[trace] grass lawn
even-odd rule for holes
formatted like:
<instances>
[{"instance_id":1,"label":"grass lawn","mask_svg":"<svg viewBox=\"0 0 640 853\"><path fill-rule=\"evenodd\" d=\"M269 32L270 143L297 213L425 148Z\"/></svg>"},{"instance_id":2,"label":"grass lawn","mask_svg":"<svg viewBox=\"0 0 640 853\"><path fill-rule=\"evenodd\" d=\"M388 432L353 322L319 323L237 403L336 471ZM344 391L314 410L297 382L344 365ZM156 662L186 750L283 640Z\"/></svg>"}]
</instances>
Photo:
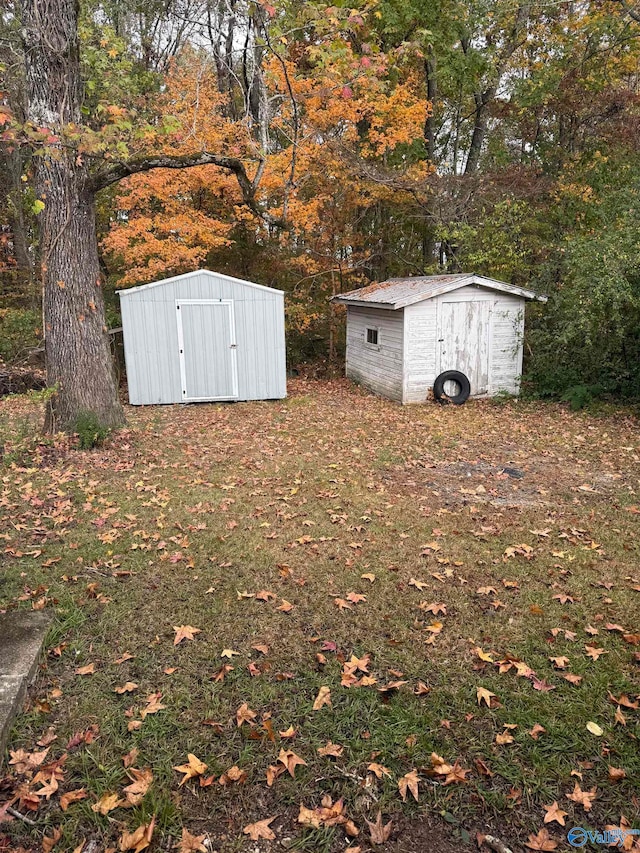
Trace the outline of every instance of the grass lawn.
<instances>
[{"instance_id":1,"label":"grass lawn","mask_svg":"<svg viewBox=\"0 0 640 853\"><path fill-rule=\"evenodd\" d=\"M47 608L54 618L46 656L24 712L15 725L0 787L0 818L7 803L34 822L0 821L0 850L31 849L84 850L159 850L335 851L349 849L403 851L454 851L476 846L476 833L496 835L512 849L568 850L569 827L640 826L640 710L639 424L628 412L574 413L559 405L472 402L462 407L400 407L342 382L298 382L287 401L128 410L128 427L96 451L78 451L63 440L35 447L30 432L39 407L20 398L2 402L5 438L0 525L0 609ZM387 832L373 828L379 811Z\"/></svg>"}]
</instances>

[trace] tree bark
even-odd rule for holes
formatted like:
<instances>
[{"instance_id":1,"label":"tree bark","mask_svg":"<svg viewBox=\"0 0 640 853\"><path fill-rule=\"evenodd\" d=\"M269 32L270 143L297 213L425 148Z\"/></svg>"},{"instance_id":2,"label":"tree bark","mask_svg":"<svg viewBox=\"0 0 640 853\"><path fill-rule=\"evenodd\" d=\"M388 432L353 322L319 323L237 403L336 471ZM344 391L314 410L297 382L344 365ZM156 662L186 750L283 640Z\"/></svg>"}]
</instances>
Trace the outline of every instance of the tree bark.
<instances>
[{"instance_id":1,"label":"tree bark","mask_svg":"<svg viewBox=\"0 0 640 853\"><path fill-rule=\"evenodd\" d=\"M107 331L101 286L96 229L94 196L87 167L82 158L66 147L54 144L49 145L34 158L36 193L45 206L40 215L44 330L47 382L56 390L49 403L45 427L50 430L72 430L79 413L91 413L105 427L116 427L123 423L123 411L118 399L114 370ZM72 0L22 0L22 18L27 84L28 119L39 127L49 128L60 137L69 123L81 124L82 84L80 70L78 32L78 2Z\"/></svg>"},{"instance_id":2,"label":"tree bark","mask_svg":"<svg viewBox=\"0 0 640 853\"><path fill-rule=\"evenodd\" d=\"M474 126L464 171L465 175L472 174L478 170L487 130L488 114L487 116L488 106L495 97L497 88L493 86L481 93L474 93L475 108Z\"/></svg>"},{"instance_id":3,"label":"tree bark","mask_svg":"<svg viewBox=\"0 0 640 853\"><path fill-rule=\"evenodd\" d=\"M434 51L430 47L428 56L424 61L427 101L426 107L427 111L424 127L424 135L427 157L432 167L437 167L436 158L436 120L435 113L438 96L437 69L437 61ZM434 187L431 186L425 209L422 239L422 261L423 269L427 269L434 265L436 245L435 236Z\"/></svg>"}]
</instances>

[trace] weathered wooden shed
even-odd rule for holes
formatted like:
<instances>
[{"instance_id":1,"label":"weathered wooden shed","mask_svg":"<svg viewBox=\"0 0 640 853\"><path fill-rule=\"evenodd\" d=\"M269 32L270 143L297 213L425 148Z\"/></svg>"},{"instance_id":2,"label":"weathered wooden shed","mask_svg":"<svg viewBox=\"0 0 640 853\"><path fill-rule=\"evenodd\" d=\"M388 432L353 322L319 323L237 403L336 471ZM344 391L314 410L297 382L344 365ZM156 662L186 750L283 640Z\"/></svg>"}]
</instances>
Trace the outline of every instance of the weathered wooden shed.
<instances>
[{"instance_id":1,"label":"weathered wooden shed","mask_svg":"<svg viewBox=\"0 0 640 853\"><path fill-rule=\"evenodd\" d=\"M125 360L130 402L135 405L188 402L278 399L286 396L286 371L284 309L284 292L255 283L206 270L200 270L117 292L121 301Z\"/></svg>"},{"instance_id":2,"label":"weathered wooden shed","mask_svg":"<svg viewBox=\"0 0 640 853\"><path fill-rule=\"evenodd\" d=\"M464 373L470 381L472 397L492 396L499 392L518 393L522 365L525 300L547 300L532 291L474 274L449 274L392 279L337 296L334 301L347 305L346 375L377 393L403 403L418 403L426 401L437 377L445 371L454 370Z\"/></svg>"}]
</instances>

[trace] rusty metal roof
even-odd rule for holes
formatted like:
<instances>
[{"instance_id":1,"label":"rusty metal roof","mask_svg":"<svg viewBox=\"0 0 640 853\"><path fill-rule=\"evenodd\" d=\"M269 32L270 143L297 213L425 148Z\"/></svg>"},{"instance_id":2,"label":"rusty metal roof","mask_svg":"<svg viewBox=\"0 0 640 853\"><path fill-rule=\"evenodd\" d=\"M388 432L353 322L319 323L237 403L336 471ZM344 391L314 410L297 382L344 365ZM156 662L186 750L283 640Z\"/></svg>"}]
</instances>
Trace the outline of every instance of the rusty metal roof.
<instances>
[{"instance_id":1,"label":"rusty metal roof","mask_svg":"<svg viewBox=\"0 0 640 853\"><path fill-rule=\"evenodd\" d=\"M472 273L453 274L393 278L380 283L374 283L363 288L335 296L333 301L356 305L366 305L394 310L470 285L508 293L528 299L546 302L548 297L523 288Z\"/></svg>"}]
</instances>

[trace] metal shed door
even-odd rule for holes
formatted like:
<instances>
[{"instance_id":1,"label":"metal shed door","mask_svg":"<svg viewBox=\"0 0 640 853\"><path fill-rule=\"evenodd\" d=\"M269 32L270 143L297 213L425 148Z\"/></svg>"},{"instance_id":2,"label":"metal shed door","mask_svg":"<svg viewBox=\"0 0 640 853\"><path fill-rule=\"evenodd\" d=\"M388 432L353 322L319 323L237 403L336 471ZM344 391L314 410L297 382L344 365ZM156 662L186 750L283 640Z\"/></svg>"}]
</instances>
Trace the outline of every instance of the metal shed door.
<instances>
[{"instance_id":1,"label":"metal shed door","mask_svg":"<svg viewBox=\"0 0 640 853\"><path fill-rule=\"evenodd\" d=\"M182 401L232 400L238 397L235 327L232 300L194 300L176 300L176 309L182 392Z\"/></svg>"},{"instance_id":2,"label":"metal shed door","mask_svg":"<svg viewBox=\"0 0 640 853\"><path fill-rule=\"evenodd\" d=\"M440 305L440 332L439 336L440 354L440 373L449 370L457 370L465 374L471 383L471 395L481 395L489 392L489 346L491 303L489 300L475 301L443 302ZM456 393L453 388L450 393Z\"/></svg>"}]
</instances>

